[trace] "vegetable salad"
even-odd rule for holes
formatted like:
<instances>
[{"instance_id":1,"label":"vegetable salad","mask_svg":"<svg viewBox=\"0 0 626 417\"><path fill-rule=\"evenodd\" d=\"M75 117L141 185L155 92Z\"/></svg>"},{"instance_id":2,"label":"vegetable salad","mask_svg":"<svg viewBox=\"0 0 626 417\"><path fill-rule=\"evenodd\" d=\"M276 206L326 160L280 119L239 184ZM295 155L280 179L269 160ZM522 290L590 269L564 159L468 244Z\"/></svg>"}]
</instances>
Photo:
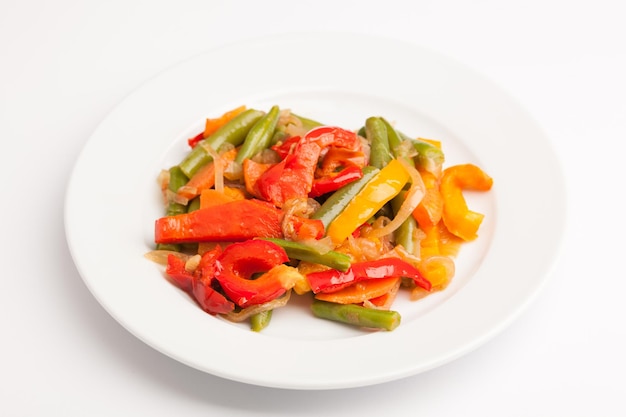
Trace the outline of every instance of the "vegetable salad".
<instances>
[{"instance_id":1,"label":"vegetable salad","mask_svg":"<svg viewBox=\"0 0 626 417\"><path fill-rule=\"evenodd\" d=\"M465 164L444 167L445 156L439 141L408 136L383 117L370 116L358 130L325 125L274 105L267 112L242 106L207 120L203 131L188 140L189 153L176 165L162 171L159 178L165 208L164 216L155 221L155 249L146 256L164 265L167 278L193 298L204 312L238 322L247 321L255 332L268 326L273 311L286 305L292 296L310 296L313 316L370 329L395 330L402 317L392 306L399 291L408 291L413 301L446 288L455 273L454 259L463 242L476 240L484 215L468 208L463 190L489 191L494 181L477 165Z\"/></svg>"}]
</instances>

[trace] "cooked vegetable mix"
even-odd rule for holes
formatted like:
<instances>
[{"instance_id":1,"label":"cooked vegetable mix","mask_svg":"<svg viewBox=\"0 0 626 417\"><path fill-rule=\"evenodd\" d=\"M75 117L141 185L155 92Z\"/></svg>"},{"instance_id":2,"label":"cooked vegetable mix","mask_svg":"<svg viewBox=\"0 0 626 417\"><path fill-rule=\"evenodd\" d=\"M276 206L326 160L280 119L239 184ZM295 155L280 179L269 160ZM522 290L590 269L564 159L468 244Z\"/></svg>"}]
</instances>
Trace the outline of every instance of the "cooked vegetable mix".
<instances>
[{"instance_id":1,"label":"cooked vegetable mix","mask_svg":"<svg viewBox=\"0 0 626 417\"><path fill-rule=\"evenodd\" d=\"M353 131L338 126L327 126L274 105L266 112L241 106L206 121L204 130L188 140L190 152L179 164L162 171L159 178L164 201L164 216L155 220L155 249L146 256L164 265L167 278L194 299L202 310L235 322L248 320L253 331L260 332L269 325L274 310L287 305L291 295L312 297L311 312L316 317L363 328L393 330L401 323L400 314L392 309L397 293L404 287L414 300L445 288L454 276L454 258L461 243L476 239L484 216L468 208L463 190L489 191L494 181L476 165L464 164L444 168L444 153L438 141L409 137L382 116L367 117L362 128Z\"/></svg>"}]
</instances>

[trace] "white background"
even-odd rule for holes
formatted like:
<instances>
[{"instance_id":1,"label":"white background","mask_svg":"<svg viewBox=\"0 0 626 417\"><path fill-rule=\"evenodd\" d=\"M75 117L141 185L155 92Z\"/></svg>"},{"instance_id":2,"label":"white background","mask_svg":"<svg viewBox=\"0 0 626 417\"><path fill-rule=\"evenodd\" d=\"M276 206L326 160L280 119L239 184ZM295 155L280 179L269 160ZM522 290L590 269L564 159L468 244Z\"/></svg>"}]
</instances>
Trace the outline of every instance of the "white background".
<instances>
[{"instance_id":1,"label":"white background","mask_svg":"<svg viewBox=\"0 0 626 417\"><path fill-rule=\"evenodd\" d=\"M623 143L626 139L626 14L619 1L348 1L140 1L0 0L0 176L2 187L0 246L2 271L0 278L0 416L194 416L198 415L265 416L425 415L430 416L625 416L626 276L624 260L626 221ZM519 319L481 348L445 366L403 380L364 388L306 392L249 386L204 374L162 355L132 336L105 312L84 285L73 264L66 245L63 222L64 193L74 161L99 122L129 93L159 72L216 46L261 35L316 30L376 34L432 48L486 75L514 96L542 126L559 156L567 183L568 227L561 253L543 290ZM520 254L518 268L531 261Z\"/></svg>"}]
</instances>

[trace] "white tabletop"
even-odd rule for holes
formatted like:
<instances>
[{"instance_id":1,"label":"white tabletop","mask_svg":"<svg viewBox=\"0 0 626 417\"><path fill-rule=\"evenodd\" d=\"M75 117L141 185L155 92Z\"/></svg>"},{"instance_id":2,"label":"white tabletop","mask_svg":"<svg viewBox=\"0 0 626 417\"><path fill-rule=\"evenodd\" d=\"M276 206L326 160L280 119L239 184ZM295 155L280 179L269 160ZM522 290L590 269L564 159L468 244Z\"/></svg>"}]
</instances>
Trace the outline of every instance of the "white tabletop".
<instances>
[{"instance_id":1,"label":"white tabletop","mask_svg":"<svg viewBox=\"0 0 626 417\"><path fill-rule=\"evenodd\" d=\"M626 328L624 253L625 217L622 143L626 138L626 27L620 1L419 1L290 1L237 2L215 1L8 1L0 2L0 177L3 185L1 243L2 263L0 371L0 414L8 416L172 416L276 416L415 415L440 416L624 416ZM516 98L542 126L559 156L567 183L568 227L560 257L540 294L513 324L478 349L439 368L398 381L361 388L314 391L283 390L246 385L205 374L165 356L134 337L105 312L81 280L68 251L63 226L64 193L74 161L96 126L121 100L148 79L181 61L225 43L266 35L301 31L338 31L373 34L408 41L436 50L489 77ZM520 252L520 269L529 261Z\"/></svg>"}]
</instances>

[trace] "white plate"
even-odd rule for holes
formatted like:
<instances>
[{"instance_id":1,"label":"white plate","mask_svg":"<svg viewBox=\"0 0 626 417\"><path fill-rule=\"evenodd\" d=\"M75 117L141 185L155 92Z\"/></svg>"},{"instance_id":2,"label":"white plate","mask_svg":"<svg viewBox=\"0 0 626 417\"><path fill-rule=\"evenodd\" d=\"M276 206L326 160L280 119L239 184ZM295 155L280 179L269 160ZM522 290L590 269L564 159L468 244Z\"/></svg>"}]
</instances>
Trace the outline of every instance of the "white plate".
<instances>
[{"instance_id":1,"label":"white plate","mask_svg":"<svg viewBox=\"0 0 626 417\"><path fill-rule=\"evenodd\" d=\"M225 46L185 62L152 79L124 100L98 127L80 155L67 188L65 213L66 233L72 256L84 281L97 300L126 329L152 347L189 366L228 379L265 386L298 389L329 389L369 385L402 378L442 365L478 347L509 324L532 299L551 270L559 248L564 225L564 188L559 166L548 141L532 119L512 99L483 77L429 50L396 41L349 34L302 34L253 40ZM457 261L458 275L445 291L414 303L403 297L394 306L402 315L402 325L392 332L367 332L312 317L306 297L297 297L290 306L276 311L271 326L259 334L202 312L187 295L173 287L164 277L160 268L143 257L152 248L154 220L163 215L156 178L160 170L178 162L186 149L186 139L202 129L204 119L242 104L267 111L273 103L326 123L357 129L371 115L382 115L396 122L399 129L412 135L441 139L449 164L475 162L495 179L492 192L468 195L469 207L487 214L478 240L463 247Z\"/></svg>"}]
</instances>

